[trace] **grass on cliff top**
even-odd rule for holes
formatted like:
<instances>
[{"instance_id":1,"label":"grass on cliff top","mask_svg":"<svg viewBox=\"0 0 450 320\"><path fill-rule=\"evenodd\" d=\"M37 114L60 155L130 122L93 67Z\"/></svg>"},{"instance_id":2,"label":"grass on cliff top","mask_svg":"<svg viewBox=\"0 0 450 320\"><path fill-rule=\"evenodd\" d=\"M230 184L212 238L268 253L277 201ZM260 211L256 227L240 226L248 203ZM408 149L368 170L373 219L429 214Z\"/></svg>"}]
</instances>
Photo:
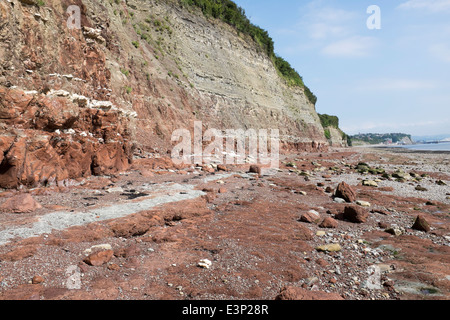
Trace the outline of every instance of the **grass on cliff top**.
<instances>
[{"instance_id":1,"label":"grass on cliff top","mask_svg":"<svg viewBox=\"0 0 450 320\"><path fill-rule=\"evenodd\" d=\"M274 49L274 42L267 31L251 23L247 17L244 10L231 0L179 0L181 5L194 6L199 7L205 16L212 17L219 19L234 27L239 32L249 35L271 59L280 75L291 86L295 86L303 88L308 99L315 106L317 98L304 83L302 78L295 69L293 69L289 63L281 57L275 54Z\"/></svg>"}]
</instances>

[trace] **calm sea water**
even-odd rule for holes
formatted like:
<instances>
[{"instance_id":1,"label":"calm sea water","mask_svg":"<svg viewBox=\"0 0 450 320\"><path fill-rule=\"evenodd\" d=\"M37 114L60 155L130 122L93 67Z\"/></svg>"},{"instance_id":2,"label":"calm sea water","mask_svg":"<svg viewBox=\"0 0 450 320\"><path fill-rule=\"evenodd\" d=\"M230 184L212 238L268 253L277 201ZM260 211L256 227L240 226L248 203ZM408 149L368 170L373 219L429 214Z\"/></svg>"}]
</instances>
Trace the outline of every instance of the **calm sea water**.
<instances>
[{"instance_id":1,"label":"calm sea water","mask_svg":"<svg viewBox=\"0 0 450 320\"><path fill-rule=\"evenodd\" d=\"M430 151L450 151L450 142L444 142L446 143L430 144L420 144L414 145L404 146L400 147L403 148L411 150Z\"/></svg>"}]
</instances>

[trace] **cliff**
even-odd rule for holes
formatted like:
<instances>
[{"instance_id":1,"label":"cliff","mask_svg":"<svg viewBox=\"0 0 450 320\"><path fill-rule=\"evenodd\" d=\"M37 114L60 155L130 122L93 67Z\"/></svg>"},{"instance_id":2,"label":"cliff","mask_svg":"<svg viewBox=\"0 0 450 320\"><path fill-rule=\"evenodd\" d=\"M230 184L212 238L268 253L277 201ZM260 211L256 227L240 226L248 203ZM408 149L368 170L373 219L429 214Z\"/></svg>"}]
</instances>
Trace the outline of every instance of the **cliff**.
<instances>
[{"instance_id":1,"label":"cliff","mask_svg":"<svg viewBox=\"0 0 450 320\"><path fill-rule=\"evenodd\" d=\"M324 130L325 137L327 138L330 146L335 147L349 147L349 139L347 135L339 128L339 118L336 116L324 114L319 114L319 117Z\"/></svg>"},{"instance_id":2,"label":"cliff","mask_svg":"<svg viewBox=\"0 0 450 320\"><path fill-rule=\"evenodd\" d=\"M32 186L42 184L67 184L74 179L91 175L110 174L126 170L136 156L146 157L148 153L168 154L173 146L170 141L173 131L182 128L193 130L193 121L202 121L204 128L231 129L279 129L283 147L287 149L314 150L325 149L328 144L314 106L307 98L303 88L288 85L278 72L270 58L251 37L238 32L235 28L219 20L205 17L197 8L181 6L176 0L154 1L132 0L123 1L79 0L7 0L0 3L0 187Z\"/></svg>"}]
</instances>

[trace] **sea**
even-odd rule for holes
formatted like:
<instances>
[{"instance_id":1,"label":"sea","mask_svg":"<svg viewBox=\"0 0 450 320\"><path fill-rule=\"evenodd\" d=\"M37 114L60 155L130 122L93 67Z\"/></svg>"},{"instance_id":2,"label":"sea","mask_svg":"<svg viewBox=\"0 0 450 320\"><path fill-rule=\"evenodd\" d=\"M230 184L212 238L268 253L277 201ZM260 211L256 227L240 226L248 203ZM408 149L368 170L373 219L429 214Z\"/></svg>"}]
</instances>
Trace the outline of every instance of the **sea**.
<instances>
[{"instance_id":1,"label":"sea","mask_svg":"<svg viewBox=\"0 0 450 320\"><path fill-rule=\"evenodd\" d=\"M402 148L410 150L419 151L450 151L450 142L444 142L440 143L420 144L411 145L399 146L391 146L397 148Z\"/></svg>"}]
</instances>

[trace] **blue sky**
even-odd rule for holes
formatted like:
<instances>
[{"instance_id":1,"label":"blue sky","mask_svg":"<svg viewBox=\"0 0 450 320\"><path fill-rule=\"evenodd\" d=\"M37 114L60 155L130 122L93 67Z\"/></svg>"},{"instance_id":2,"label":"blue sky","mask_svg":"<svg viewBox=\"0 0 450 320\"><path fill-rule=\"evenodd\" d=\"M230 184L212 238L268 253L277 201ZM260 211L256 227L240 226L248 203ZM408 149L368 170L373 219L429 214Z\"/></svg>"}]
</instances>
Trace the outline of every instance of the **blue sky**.
<instances>
[{"instance_id":1,"label":"blue sky","mask_svg":"<svg viewBox=\"0 0 450 320\"><path fill-rule=\"evenodd\" d=\"M245 12L253 23L268 31L275 43L275 51L289 62L302 76L306 84L318 97L316 108L319 113L325 113L339 116L341 128L348 134L373 132L378 133L401 132L417 135L450 134L450 0L276 0L234 0ZM372 5L380 7L381 29L369 29L366 22L374 13L366 10Z\"/></svg>"}]
</instances>

